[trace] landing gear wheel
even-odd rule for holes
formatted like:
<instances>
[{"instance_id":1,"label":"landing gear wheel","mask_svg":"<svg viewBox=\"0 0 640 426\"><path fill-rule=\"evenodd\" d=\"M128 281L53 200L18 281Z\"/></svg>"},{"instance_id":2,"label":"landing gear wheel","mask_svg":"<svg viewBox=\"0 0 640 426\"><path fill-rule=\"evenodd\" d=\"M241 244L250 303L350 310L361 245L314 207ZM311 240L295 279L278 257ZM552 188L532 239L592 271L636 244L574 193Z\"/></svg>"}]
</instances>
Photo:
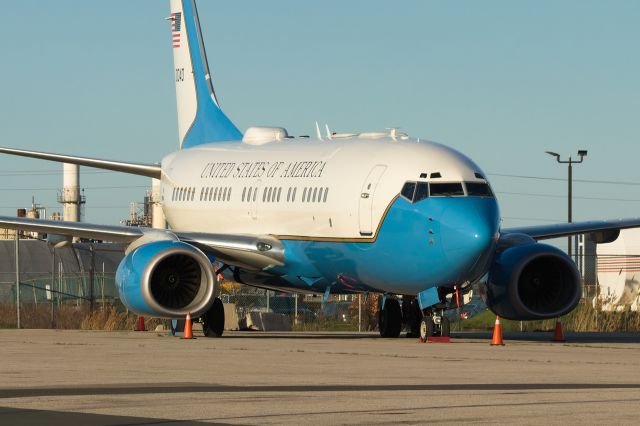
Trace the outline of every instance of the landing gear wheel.
<instances>
[{"instance_id":1,"label":"landing gear wheel","mask_svg":"<svg viewBox=\"0 0 640 426\"><path fill-rule=\"evenodd\" d=\"M222 301L217 297L210 309L201 317L203 325L203 332L206 337L219 337L223 335L225 319L224 312L224 307Z\"/></svg>"},{"instance_id":2,"label":"landing gear wheel","mask_svg":"<svg viewBox=\"0 0 640 426\"><path fill-rule=\"evenodd\" d=\"M433 337L435 329L435 325L432 316L425 316L422 320L420 324L420 339L422 342L426 342L428 337Z\"/></svg>"},{"instance_id":3,"label":"landing gear wheel","mask_svg":"<svg viewBox=\"0 0 640 426\"><path fill-rule=\"evenodd\" d=\"M406 312L405 318L405 322L409 329L406 334L406 337L411 338L415 338L420 337L420 330L421 322L423 315L417 300L413 299L407 306L403 303L403 315ZM405 305L407 307L405 312Z\"/></svg>"},{"instance_id":4,"label":"landing gear wheel","mask_svg":"<svg viewBox=\"0 0 640 426\"><path fill-rule=\"evenodd\" d=\"M381 337L392 338L397 338L400 334L402 326L402 315L398 299L388 298L384 304L384 308L380 310L378 315L379 325L379 329Z\"/></svg>"},{"instance_id":5,"label":"landing gear wheel","mask_svg":"<svg viewBox=\"0 0 640 426\"><path fill-rule=\"evenodd\" d=\"M443 337L450 337L450 321L448 317L443 316L441 319L441 326L440 335Z\"/></svg>"},{"instance_id":6,"label":"landing gear wheel","mask_svg":"<svg viewBox=\"0 0 640 426\"><path fill-rule=\"evenodd\" d=\"M176 336L177 333L181 333L184 331L185 321L186 320L175 320L175 319L170 321L170 331L172 336Z\"/></svg>"}]
</instances>

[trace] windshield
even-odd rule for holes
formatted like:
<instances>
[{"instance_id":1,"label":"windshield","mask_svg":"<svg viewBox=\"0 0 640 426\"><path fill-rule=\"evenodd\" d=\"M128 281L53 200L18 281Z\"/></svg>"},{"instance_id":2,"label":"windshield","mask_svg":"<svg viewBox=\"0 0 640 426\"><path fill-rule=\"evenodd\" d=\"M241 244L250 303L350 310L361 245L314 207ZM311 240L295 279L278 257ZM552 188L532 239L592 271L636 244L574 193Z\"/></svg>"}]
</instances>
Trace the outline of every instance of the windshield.
<instances>
[{"instance_id":1,"label":"windshield","mask_svg":"<svg viewBox=\"0 0 640 426\"><path fill-rule=\"evenodd\" d=\"M464 192L463 187L461 182L453 182L451 183L430 183L430 197L456 196L464 196Z\"/></svg>"},{"instance_id":2,"label":"windshield","mask_svg":"<svg viewBox=\"0 0 640 426\"><path fill-rule=\"evenodd\" d=\"M488 184L479 182L466 182L465 184L467 191L468 196L491 197L493 197L493 194Z\"/></svg>"}]
</instances>

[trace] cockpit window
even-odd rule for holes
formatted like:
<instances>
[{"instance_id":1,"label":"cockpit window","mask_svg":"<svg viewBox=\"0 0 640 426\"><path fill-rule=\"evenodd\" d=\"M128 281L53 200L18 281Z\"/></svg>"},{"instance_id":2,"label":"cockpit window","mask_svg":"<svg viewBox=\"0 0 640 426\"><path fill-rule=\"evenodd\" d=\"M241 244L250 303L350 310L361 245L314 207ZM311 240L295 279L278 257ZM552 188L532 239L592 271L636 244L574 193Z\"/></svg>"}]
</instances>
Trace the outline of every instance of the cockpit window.
<instances>
[{"instance_id":1,"label":"cockpit window","mask_svg":"<svg viewBox=\"0 0 640 426\"><path fill-rule=\"evenodd\" d=\"M465 183L467 190L468 196L491 197L493 197L492 191L487 183L475 182L467 182Z\"/></svg>"},{"instance_id":2,"label":"cockpit window","mask_svg":"<svg viewBox=\"0 0 640 426\"><path fill-rule=\"evenodd\" d=\"M414 193L416 188L416 182L406 182L403 187L401 191L401 195L405 198L412 202L413 200Z\"/></svg>"},{"instance_id":3,"label":"cockpit window","mask_svg":"<svg viewBox=\"0 0 640 426\"><path fill-rule=\"evenodd\" d=\"M430 183L430 196L434 197L457 196L464 196L464 192L463 187L461 182L454 182L450 183Z\"/></svg>"},{"instance_id":4,"label":"cockpit window","mask_svg":"<svg viewBox=\"0 0 640 426\"><path fill-rule=\"evenodd\" d=\"M413 202L418 202L427 198L428 198L429 194L429 184L425 182L419 182L416 189Z\"/></svg>"}]
</instances>

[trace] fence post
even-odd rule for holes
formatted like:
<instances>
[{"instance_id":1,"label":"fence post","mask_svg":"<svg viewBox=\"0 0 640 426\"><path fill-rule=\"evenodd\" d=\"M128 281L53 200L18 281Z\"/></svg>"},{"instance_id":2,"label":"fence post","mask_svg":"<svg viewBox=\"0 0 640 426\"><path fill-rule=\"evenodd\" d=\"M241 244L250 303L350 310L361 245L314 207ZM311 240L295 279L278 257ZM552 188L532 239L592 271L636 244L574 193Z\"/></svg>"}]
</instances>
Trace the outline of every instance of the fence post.
<instances>
[{"instance_id":1,"label":"fence post","mask_svg":"<svg viewBox=\"0 0 640 426\"><path fill-rule=\"evenodd\" d=\"M21 328L20 305L20 275L19 264L20 266L19 259L19 231L15 229L15 256L16 278L16 304L17 312L16 310L17 318L17 328L19 329Z\"/></svg>"},{"instance_id":2,"label":"fence post","mask_svg":"<svg viewBox=\"0 0 640 426\"><path fill-rule=\"evenodd\" d=\"M362 299L362 295L360 292L358 295L358 332L361 332L361 313Z\"/></svg>"},{"instance_id":3,"label":"fence post","mask_svg":"<svg viewBox=\"0 0 640 426\"><path fill-rule=\"evenodd\" d=\"M51 328L54 329L55 327L55 270L55 245L52 245L52 262L51 267L52 265L51 276Z\"/></svg>"},{"instance_id":4,"label":"fence post","mask_svg":"<svg viewBox=\"0 0 640 426\"><path fill-rule=\"evenodd\" d=\"M89 282L89 290L90 308L90 312L94 312L94 271L95 267L94 266L94 248L93 243L89 243L90 259Z\"/></svg>"}]
</instances>

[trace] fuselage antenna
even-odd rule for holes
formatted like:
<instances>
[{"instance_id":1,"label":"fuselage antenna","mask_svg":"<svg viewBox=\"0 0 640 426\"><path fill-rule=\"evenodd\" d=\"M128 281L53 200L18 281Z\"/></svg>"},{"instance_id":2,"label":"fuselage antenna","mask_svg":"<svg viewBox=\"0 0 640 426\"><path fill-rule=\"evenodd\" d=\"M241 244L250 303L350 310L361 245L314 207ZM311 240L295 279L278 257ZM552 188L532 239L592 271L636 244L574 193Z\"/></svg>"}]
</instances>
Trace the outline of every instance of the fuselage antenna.
<instances>
[{"instance_id":1,"label":"fuselage antenna","mask_svg":"<svg viewBox=\"0 0 640 426\"><path fill-rule=\"evenodd\" d=\"M332 140L332 134L328 125L329 124L325 124L326 134L326 136L328 140Z\"/></svg>"}]
</instances>

